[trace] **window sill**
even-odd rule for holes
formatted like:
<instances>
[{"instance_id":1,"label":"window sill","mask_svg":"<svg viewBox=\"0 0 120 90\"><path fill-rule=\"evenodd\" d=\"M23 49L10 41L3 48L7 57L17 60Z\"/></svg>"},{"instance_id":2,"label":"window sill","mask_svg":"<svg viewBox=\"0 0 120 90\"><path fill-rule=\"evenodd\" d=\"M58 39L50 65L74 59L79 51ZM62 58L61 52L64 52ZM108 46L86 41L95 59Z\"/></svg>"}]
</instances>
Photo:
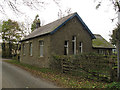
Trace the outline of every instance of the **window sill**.
<instances>
[{"instance_id":1,"label":"window sill","mask_svg":"<svg viewBox=\"0 0 120 90\"><path fill-rule=\"evenodd\" d=\"M39 58L43 58L45 56L39 56Z\"/></svg>"}]
</instances>

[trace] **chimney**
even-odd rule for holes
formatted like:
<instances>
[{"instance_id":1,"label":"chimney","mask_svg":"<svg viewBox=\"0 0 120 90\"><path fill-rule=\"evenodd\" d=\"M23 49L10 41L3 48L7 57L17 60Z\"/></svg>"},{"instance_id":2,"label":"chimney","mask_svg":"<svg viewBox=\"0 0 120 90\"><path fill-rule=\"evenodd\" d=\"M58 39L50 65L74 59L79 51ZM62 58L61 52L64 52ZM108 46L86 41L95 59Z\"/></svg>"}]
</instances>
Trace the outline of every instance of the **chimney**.
<instances>
[{"instance_id":1,"label":"chimney","mask_svg":"<svg viewBox=\"0 0 120 90\"><path fill-rule=\"evenodd\" d=\"M39 28L41 23L40 24L40 19L38 19L36 23L36 28Z\"/></svg>"}]
</instances>

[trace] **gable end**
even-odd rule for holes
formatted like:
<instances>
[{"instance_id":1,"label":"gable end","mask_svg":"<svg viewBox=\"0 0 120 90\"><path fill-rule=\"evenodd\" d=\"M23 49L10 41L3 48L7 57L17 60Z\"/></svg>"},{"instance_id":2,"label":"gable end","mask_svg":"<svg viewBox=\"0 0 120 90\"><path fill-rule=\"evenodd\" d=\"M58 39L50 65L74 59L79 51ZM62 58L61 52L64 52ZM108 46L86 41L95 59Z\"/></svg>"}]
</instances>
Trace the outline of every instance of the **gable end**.
<instances>
[{"instance_id":1,"label":"gable end","mask_svg":"<svg viewBox=\"0 0 120 90\"><path fill-rule=\"evenodd\" d=\"M74 15L69 18L64 22L51 32L49 33L52 34L53 34L58 30L69 21L74 17L76 16L85 28L91 36L93 40L94 38L95 40L95 37L88 27L87 26L83 21L80 16L76 13Z\"/></svg>"}]
</instances>

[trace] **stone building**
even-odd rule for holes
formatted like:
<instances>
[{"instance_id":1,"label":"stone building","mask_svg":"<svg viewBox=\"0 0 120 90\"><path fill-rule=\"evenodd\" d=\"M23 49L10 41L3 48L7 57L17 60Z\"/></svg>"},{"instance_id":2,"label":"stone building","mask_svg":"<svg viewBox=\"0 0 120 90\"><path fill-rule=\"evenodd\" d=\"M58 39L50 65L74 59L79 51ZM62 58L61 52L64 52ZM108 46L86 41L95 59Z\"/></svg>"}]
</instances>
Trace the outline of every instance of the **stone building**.
<instances>
[{"instance_id":1,"label":"stone building","mask_svg":"<svg viewBox=\"0 0 120 90\"><path fill-rule=\"evenodd\" d=\"M31 65L35 65L40 67L44 67L48 68L52 59L51 59L53 55L73 55L86 52L93 52L92 43L92 39L95 39L95 37L94 35L87 26L81 18L77 13L74 13L67 16L50 23L44 26L42 26L33 31L31 34L24 38L21 42L21 56L20 61L24 63L30 64Z\"/></svg>"},{"instance_id":2,"label":"stone building","mask_svg":"<svg viewBox=\"0 0 120 90\"><path fill-rule=\"evenodd\" d=\"M99 54L108 55L112 55L113 53L114 48L115 50L115 46L114 46L106 40L100 35L99 34L95 34L93 35L97 38L92 40L93 48L94 52L98 53Z\"/></svg>"}]
</instances>

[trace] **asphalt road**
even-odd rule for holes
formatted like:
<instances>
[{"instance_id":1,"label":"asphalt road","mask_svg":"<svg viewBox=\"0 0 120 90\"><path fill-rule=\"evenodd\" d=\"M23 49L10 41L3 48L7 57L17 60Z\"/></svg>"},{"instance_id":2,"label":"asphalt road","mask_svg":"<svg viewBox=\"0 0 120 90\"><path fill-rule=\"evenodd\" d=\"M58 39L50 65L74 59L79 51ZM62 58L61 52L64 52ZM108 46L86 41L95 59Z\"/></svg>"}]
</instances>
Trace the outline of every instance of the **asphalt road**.
<instances>
[{"instance_id":1,"label":"asphalt road","mask_svg":"<svg viewBox=\"0 0 120 90\"><path fill-rule=\"evenodd\" d=\"M5 62L2 62L2 88L59 88L56 86L51 82L49 82L39 78L33 76L28 72L16 66L14 66Z\"/></svg>"}]
</instances>

